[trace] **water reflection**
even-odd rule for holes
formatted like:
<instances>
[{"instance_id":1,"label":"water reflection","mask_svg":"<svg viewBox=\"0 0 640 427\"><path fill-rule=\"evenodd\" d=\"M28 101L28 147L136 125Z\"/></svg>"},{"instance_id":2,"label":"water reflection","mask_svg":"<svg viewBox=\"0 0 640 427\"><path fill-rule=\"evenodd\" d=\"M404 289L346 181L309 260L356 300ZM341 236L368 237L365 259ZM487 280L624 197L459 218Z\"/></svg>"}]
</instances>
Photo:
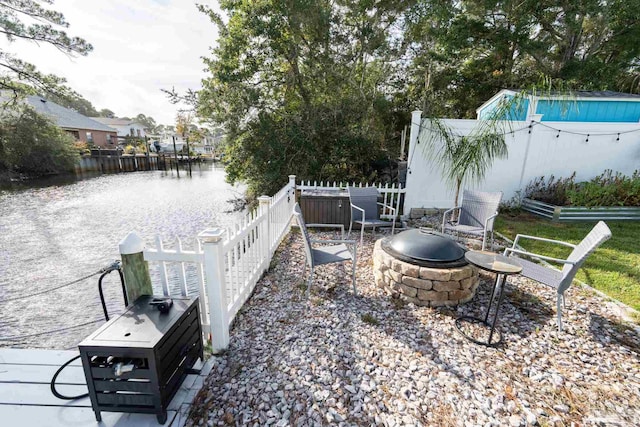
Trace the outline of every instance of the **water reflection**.
<instances>
[{"instance_id":1,"label":"water reflection","mask_svg":"<svg viewBox=\"0 0 640 427\"><path fill-rule=\"evenodd\" d=\"M231 186L224 181L224 171L211 165L194 165L191 179L182 170L178 179L172 171L137 172L102 176L86 180L60 182L44 187L39 183L29 188L18 184L11 190L0 191L0 300L35 292L65 283L95 271L118 258L118 243L129 231L136 231L151 245L157 233L167 242L180 238L185 248L193 248L196 234L211 226L229 226L240 214L227 212L233 207L229 200L242 195L243 188ZM37 297L0 304L0 338L18 336L72 326L103 317L97 289L97 276L77 284ZM100 324L79 329L9 342L0 340L0 346L66 348L73 346ZM104 281L105 293L110 314L122 311L122 300L117 274L110 274ZM177 278L170 268L169 277Z\"/></svg>"}]
</instances>

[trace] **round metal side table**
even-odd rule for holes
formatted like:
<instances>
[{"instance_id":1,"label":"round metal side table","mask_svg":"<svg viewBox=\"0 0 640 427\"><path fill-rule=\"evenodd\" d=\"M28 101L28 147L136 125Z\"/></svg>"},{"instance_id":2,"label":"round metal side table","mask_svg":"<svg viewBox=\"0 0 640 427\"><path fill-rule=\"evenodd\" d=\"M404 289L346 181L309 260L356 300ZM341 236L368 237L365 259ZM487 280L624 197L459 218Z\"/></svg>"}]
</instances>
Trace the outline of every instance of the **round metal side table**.
<instances>
[{"instance_id":1,"label":"round metal side table","mask_svg":"<svg viewBox=\"0 0 640 427\"><path fill-rule=\"evenodd\" d=\"M482 251L467 251L464 258L471 264L483 270L495 273L496 277L486 314L483 319L471 316L462 316L456 319L455 324L457 331L467 339L477 344L488 346L494 346L500 343L502 339L502 334L498 331L499 336L497 340L492 341L496 327L500 308L504 294L504 286L508 275L518 274L522 271L522 267L516 260L492 252ZM490 328L489 336L487 341L482 341L468 335L462 330L461 325L466 322L471 323L480 324ZM489 324L489 317L494 300L494 296L498 298L494 316ZM498 295L495 294L498 287Z\"/></svg>"}]
</instances>

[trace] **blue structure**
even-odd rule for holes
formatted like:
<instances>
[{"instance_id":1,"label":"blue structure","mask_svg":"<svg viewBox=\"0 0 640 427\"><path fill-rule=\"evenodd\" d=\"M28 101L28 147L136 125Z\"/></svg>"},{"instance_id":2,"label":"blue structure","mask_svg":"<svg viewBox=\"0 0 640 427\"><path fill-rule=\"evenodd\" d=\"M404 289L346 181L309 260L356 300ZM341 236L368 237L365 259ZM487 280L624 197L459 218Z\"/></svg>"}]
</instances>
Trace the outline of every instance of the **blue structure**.
<instances>
[{"instance_id":1,"label":"blue structure","mask_svg":"<svg viewBox=\"0 0 640 427\"><path fill-rule=\"evenodd\" d=\"M579 91L568 94L525 94L512 90L502 90L477 109L477 116L479 120L492 118L497 119L524 121L534 120L539 121L588 122L635 123L640 122L640 95L608 91Z\"/></svg>"}]
</instances>

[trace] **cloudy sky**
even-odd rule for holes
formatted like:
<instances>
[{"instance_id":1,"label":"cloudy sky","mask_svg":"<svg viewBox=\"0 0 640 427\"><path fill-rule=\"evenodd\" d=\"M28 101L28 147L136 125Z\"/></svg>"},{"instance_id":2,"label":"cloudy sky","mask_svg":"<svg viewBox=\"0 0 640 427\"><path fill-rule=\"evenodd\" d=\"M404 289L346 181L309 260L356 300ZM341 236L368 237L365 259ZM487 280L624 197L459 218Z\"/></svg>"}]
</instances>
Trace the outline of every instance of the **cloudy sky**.
<instances>
[{"instance_id":1,"label":"cloudy sky","mask_svg":"<svg viewBox=\"0 0 640 427\"><path fill-rule=\"evenodd\" d=\"M188 88L198 89L204 75L201 57L209 55L209 49L218 38L215 27L204 14L200 13L192 0L55 0L52 8L63 13L70 24L68 35L83 37L95 47L87 57L70 58L51 46L38 45L17 41L8 45L3 39L1 46L22 59L35 64L40 71L54 74L67 78L69 86L91 101L97 109L108 108L120 116L134 116L140 113L152 116L158 123L174 124L177 107L168 102L161 88L183 91ZM215 5L215 0L198 0L203 4Z\"/></svg>"}]
</instances>

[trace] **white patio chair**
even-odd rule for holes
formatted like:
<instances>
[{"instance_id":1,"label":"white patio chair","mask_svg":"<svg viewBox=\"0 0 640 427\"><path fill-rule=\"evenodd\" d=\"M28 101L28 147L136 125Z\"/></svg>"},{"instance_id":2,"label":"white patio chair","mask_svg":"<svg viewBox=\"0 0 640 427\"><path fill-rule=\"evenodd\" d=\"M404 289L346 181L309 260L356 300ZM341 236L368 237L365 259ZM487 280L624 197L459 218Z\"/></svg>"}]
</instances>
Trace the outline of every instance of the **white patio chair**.
<instances>
[{"instance_id":1,"label":"white patio chair","mask_svg":"<svg viewBox=\"0 0 640 427\"><path fill-rule=\"evenodd\" d=\"M519 263L523 265L522 275L555 289L557 293L557 327L562 332L561 305L561 300L564 306L565 300L564 293L570 286L578 270L590 254L600 245L611 237L611 231L604 221L599 221L582 241L577 245L561 241L532 236L518 234L511 248L506 248L503 255L517 257ZM573 248L573 250L567 259L559 259L517 249L520 239L529 239L562 245ZM523 256L534 259L544 260L549 262L563 264L562 270L557 270L520 257Z\"/></svg>"},{"instance_id":2,"label":"white patio chair","mask_svg":"<svg viewBox=\"0 0 640 427\"><path fill-rule=\"evenodd\" d=\"M443 215L442 228L443 234L448 231L453 232L457 235L461 233L482 236L482 250L485 250L487 234L490 233L493 245L493 228L494 220L498 214L498 209L502 196L503 192L485 192L464 190L461 206L446 210ZM451 220L447 221L447 214L451 214L458 210L458 219L456 223Z\"/></svg>"},{"instance_id":3,"label":"white patio chair","mask_svg":"<svg viewBox=\"0 0 640 427\"><path fill-rule=\"evenodd\" d=\"M353 223L359 224L361 228L360 245L363 246L363 236L365 227L372 227L372 232L375 237L375 227L388 227L390 222L380 219L378 209L378 205L390 210L393 215L392 225L392 235L395 231L396 209L391 206L378 202L378 197L380 194L375 187L356 187L348 186L348 192L350 201L351 213L351 220L348 235L349 237L352 229Z\"/></svg>"},{"instance_id":4,"label":"white patio chair","mask_svg":"<svg viewBox=\"0 0 640 427\"><path fill-rule=\"evenodd\" d=\"M307 289L306 293L308 298L314 274L314 270L316 266L334 263L341 263L347 261L351 261L352 265L352 282L354 294L357 294L356 287L356 262L357 264L356 252L357 242L354 240L347 240L343 239L337 240L315 240L310 238L299 204L297 202L294 207L293 213L300 228L303 238L306 257L305 270L305 274L307 265L310 267L310 273L307 284ZM331 245L325 246L313 247L313 244ZM338 225L344 231L343 224ZM348 250L351 245L352 251ZM321 225L326 227L328 225Z\"/></svg>"}]
</instances>

